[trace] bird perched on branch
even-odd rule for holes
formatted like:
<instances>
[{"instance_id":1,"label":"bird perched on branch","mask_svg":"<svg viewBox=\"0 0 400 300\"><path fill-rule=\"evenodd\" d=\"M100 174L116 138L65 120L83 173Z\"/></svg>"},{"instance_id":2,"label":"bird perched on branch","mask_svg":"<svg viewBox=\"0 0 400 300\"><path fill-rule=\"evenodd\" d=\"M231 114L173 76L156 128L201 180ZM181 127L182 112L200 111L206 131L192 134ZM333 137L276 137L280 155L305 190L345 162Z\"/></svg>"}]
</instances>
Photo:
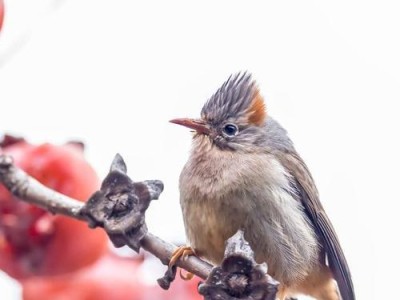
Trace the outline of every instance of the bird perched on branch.
<instances>
[{"instance_id":1,"label":"bird perched on branch","mask_svg":"<svg viewBox=\"0 0 400 300\"><path fill-rule=\"evenodd\" d=\"M344 255L333 227L320 202L317 190L312 177L306 165L296 151L284 128L267 114L264 101L256 84L248 73L240 73L229 78L205 104L202 110L200 119L175 119L170 122L191 128L195 131L192 148L189 159L184 167L180 177L180 198L187 238L194 253L215 264L219 264L223 259L225 241L240 229L244 229L245 237L254 251L257 263L267 262L268 266L268 273L280 282L278 296L281 300L293 295L304 294L322 300L355 300L350 272Z\"/></svg>"}]
</instances>

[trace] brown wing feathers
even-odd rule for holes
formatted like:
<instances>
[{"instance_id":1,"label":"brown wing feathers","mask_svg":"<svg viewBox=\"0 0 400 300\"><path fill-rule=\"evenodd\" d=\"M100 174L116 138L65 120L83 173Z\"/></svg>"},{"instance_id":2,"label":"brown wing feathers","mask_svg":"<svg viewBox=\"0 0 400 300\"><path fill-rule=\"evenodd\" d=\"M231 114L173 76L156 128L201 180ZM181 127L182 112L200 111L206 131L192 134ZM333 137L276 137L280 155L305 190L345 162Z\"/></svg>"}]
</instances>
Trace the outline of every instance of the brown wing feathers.
<instances>
[{"instance_id":1,"label":"brown wing feathers","mask_svg":"<svg viewBox=\"0 0 400 300\"><path fill-rule=\"evenodd\" d=\"M318 193L311 175L303 160L295 153L282 153L278 155L282 164L294 179L299 197L311 222L315 228L320 240L326 252L329 266L338 284L341 295L344 300L354 300L355 297L353 285L349 268L337 236L332 225L319 200Z\"/></svg>"}]
</instances>

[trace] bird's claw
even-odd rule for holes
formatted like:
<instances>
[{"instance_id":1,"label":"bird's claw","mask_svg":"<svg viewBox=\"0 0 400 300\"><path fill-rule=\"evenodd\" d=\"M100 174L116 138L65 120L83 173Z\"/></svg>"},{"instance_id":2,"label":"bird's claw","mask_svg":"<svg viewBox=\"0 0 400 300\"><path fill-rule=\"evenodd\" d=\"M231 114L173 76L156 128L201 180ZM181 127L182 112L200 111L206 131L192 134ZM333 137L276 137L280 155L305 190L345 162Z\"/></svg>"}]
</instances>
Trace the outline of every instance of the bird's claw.
<instances>
[{"instance_id":1,"label":"bird's claw","mask_svg":"<svg viewBox=\"0 0 400 300\"><path fill-rule=\"evenodd\" d=\"M179 259L185 260L189 255L194 255L195 253L193 249L189 246L179 246L174 252L169 263L169 268L172 268L176 263ZM195 275L189 272L185 274L182 273L182 270L180 270L180 275L181 279L186 280L191 280L194 276Z\"/></svg>"}]
</instances>

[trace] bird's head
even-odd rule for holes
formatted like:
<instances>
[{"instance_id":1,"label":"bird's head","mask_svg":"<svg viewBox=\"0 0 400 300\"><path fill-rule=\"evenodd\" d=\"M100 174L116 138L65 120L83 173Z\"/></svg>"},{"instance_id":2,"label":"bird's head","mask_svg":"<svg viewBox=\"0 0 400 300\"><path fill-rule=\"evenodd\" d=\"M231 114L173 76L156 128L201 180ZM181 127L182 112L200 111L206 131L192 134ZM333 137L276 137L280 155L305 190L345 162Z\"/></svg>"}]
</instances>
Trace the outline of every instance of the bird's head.
<instances>
[{"instance_id":1,"label":"bird's head","mask_svg":"<svg viewBox=\"0 0 400 300\"><path fill-rule=\"evenodd\" d=\"M248 73L239 73L230 77L205 104L202 109L200 119L191 119L187 118L173 119L170 122L188 127L195 130L194 138L203 138L206 136L211 143L222 150L241 151L249 152L256 151L265 143L265 131L266 111L264 101L255 82Z\"/></svg>"}]
</instances>

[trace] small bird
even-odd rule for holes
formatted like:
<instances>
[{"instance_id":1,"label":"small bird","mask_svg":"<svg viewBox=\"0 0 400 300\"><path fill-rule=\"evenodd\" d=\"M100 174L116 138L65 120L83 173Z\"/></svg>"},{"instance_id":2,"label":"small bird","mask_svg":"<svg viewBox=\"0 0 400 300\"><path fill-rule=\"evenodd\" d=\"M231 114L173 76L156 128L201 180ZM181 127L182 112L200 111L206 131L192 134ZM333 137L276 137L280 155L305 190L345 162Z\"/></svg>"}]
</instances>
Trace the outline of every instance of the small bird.
<instances>
[{"instance_id":1,"label":"small bird","mask_svg":"<svg viewBox=\"0 0 400 300\"><path fill-rule=\"evenodd\" d=\"M232 75L205 104L202 110L200 119L176 119L169 121L195 130L190 156L180 175L180 200L187 238L191 248L195 254L214 264L220 264L223 258L225 241L240 229L244 230L245 238L253 249L257 263L267 262L268 266L268 273L281 283L276 298L282 300L299 294L308 295L320 300L354 300L355 296L350 272L336 233L321 204L315 184L309 170L295 149L286 131L280 124L267 114L264 100L256 83L248 72Z\"/></svg>"}]
</instances>

